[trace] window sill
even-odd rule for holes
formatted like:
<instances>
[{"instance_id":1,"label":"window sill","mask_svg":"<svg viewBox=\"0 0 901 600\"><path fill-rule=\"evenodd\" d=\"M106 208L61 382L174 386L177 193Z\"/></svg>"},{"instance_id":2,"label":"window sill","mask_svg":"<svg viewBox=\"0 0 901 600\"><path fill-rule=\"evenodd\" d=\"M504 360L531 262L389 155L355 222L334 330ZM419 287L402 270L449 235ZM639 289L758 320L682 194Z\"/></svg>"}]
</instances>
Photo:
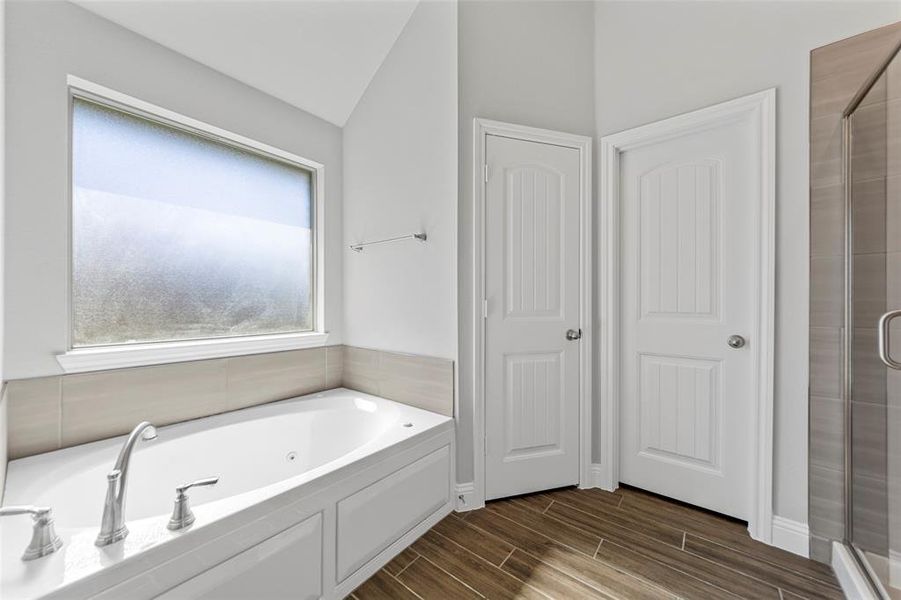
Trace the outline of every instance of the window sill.
<instances>
[{"instance_id":1,"label":"window sill","mask_svg":"<svg viewBox=\"0 0 901 600\"><path fill-rule=\"evenodd\" d=\"M77 349L55 356L65 373L76 373L181 362L309 348L325 346L329 333L317 332L298 333L173 342L140 344Z\"/></svg>"}]
</instances>

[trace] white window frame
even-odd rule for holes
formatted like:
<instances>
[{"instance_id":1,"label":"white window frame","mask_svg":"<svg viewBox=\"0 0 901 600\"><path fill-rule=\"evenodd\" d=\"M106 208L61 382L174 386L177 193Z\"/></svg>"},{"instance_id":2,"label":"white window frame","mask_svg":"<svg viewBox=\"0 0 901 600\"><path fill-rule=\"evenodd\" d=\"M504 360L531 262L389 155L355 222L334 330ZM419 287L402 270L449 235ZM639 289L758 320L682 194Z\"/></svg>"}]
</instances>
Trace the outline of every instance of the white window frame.
<instances>
[{"instance_id":1,"label":"white window frame","mask_svg":"<svg viewBox=\"0 0 901 600\"><path fill-rule=\"evenodd\" d=\"M67 78L69 110L69 166L68 221L67 350L55 357L65 372L72 373L188 361L316 347L326 345L324 287L325 259L324 236L324 165L169 110L69 74ZM75 97L90 100L134 114L143 115L161 123L285 161L309 170L313 177L313 331L303 332L126 344L80 348L73 348L72 273L72 212L73 202L72 169L71 108Z\"/></svg>"}]
</instances>

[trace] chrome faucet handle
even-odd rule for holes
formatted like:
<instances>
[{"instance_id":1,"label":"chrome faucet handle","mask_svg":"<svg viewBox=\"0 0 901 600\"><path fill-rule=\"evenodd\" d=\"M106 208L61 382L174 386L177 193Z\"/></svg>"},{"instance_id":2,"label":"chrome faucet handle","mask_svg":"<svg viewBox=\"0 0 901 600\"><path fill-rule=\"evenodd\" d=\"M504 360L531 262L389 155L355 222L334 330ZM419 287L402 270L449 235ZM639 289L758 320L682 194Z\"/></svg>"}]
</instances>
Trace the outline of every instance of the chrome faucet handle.
<instances>
[{"instance_id":1,"label":"chrome faucet handle","mask_svg":"<svg viewBox=\"0 0 901 600\"><path fill-rule=\"evenodd\" d=\"M195 521L195 517L189 505L189 499L186 493L187 490L193 487L209 486L214 485L219 482L219 476L202 479L176 487L176 497L174 504L173 512L168 524L167 528L174 531L182 529L189 526Z\"/></svg>"},{"instance_id":2,"label":"chrome faucet handle","mask_svg":"<svg viewBox=\"0 0 901 600\"><path fill-rule=\"evenodd\" d=\"M33 528L32 537L21 559L27 561L43 557L52 553L59 549L64 544L55 531L51 508L28 505L0 507L0 517L27 514L31 515L33 519Z\"/></svg>"},{"instance_id":3,"label":"chrome faucet handle","mask_svg":"<svg viewBox=\"0 0 901 600\"><path fill-rule=\"evenodd\" d=\"M208 486L214 485L219 482L219 477L215 476L198 480L188 484L184 484L180 486L176 487L176 492L179 496L184 494L187 490L193 487Z\"/></svg>"}]
</instances>

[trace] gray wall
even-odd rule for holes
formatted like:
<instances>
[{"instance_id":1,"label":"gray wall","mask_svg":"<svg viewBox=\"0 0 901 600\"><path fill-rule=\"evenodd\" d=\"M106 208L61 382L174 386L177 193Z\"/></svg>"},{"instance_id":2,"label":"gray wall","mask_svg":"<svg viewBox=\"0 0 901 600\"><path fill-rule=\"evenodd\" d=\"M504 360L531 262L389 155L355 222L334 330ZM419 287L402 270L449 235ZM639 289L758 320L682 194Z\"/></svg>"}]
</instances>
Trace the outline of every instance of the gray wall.
<instances>
[{"instance_id":1,"label":"gray wall","mask_svg":"<svg viewBox=\"0 0 901 600\"><path fill-rule=\"evenodd\" d=\"M749 2L727 3L667 2L472 2L459 3L460 143L459 271L460 335L460 404L458 444L458 482L472 480L471 431L472 418L471 353L472 342L472 118L477 116L576 133L602 136L774 86L778 88L777 145L777 246L775 420L775 513L800 522L807 522L807 336L808 258L807 121L809 51L815 47L901 18L895 2Z\"/></svg>"},{"instance_id":2,"label":"gray wall","mask_svg":"<svg viewBox=\"0 0 901 600\"><path fill-rule=\"evenodd\" d=\"M7 147L13 150L6 156L6 290L3 374L4 380L60 374L55 355L66 350L67 327L68 133L66 74L71 74L316 161L326 164L326 327L332 333L328 343L341 343L342 270L341 159L341 129L195 62L67 2L27 2L16 0L6 3Z\"/></svg>"},{"instance_id":3,"label":"gray wall","mask_svg":"<svg viewBox=\"0 0 901 600\"><path fill-rule=\"evenodd\" d=\"M458 19L460 126L459 264L460 350L457 478L461 483L473 480L472 433L472 347L473 343L472 278L472 202L473 118L480 117L585 135L594 134L594 108L593 65L594 7L591 2L572 1L518 2L472 0L459 3Z\"/></svg>"},{"instance_id":4,"label":"gray wall","mask_svg":"<svg viewBox=\"0 0 901 600\"><path fill-rule=\"evenodd\" d=\"M346 244L425 231L429 237L426 244L408 241L368 248L359 254L344 246L344 342L350 345L446 358L457 360L456 204L457 200L457 10L455 2L420 2L344 127L344 236Z\"/></svg>"},{"instance_id":5,"label":"gray wall","mask_svg":"<svg viewBox=\"0 0 901 600\"><path fill-rule=\"evenodd\" d=\"M605 135L771 87L777 87L776 341L775 352L775 515L807 523L807 479L808 233L808 120L809 52L815 47L900 19L901 4L894 2L677 2L601 2L596 6L596 87L598 135Z\"/></svg>"}]
</instances>

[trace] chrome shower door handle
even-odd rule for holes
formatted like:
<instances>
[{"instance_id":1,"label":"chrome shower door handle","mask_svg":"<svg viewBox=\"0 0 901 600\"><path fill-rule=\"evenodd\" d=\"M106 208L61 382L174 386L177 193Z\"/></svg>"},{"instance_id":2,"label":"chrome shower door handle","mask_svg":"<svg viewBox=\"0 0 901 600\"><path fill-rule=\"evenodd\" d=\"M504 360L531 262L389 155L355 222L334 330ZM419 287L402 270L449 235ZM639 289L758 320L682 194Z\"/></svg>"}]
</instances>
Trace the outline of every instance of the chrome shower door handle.
<instances>
[{"instance_id":1,"label":"chrome shower door handle","mask_svg":"<svg viewBox=\"0 0 901 600\"><path fill-rule=\"evenodd\" d=\"M890 323L896 317L901 316L901 310L892 310L882 315L879 320L878 325L878 350L879 356L885 365L892 369L901 370L901 363L894 360L891 356L890 333Z\"/></svg>"}]
</instances>

